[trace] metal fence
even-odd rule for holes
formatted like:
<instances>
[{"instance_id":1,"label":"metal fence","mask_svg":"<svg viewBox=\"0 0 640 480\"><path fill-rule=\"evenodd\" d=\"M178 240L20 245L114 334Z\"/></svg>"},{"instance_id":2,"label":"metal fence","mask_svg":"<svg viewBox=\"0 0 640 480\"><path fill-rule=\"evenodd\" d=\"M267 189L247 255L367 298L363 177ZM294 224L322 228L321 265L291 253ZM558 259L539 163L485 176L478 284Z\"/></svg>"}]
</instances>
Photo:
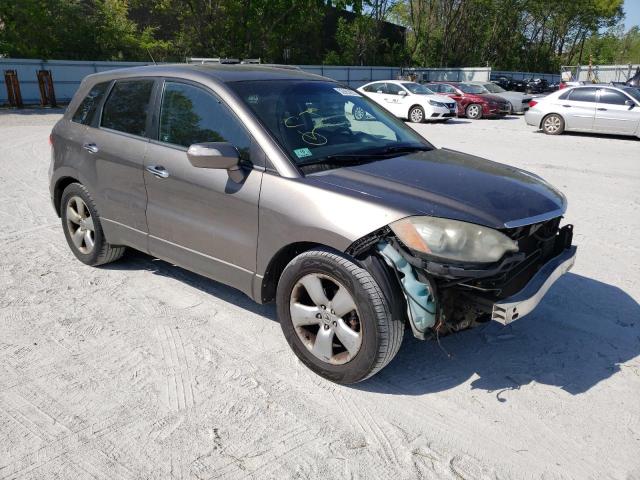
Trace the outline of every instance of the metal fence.
<instances>
[{"instance_id":1,"label":"metal fence","mask_svg":"<svg viewBox=\"0 0 640 480\"><path fill-rule=\"evenodd\" d=\"M625 65L596 65L589 68L589 66L563 66L562 70L571 74L574 80L583 81L592 81L604 83L615 82L625 82L631 78L635 73L640 64L629 64Z\"/></svg>"},{"instance_id":2,"label":"metal fence","mask_svg":"<svg viewBox=\"0 0 640 480\"><path fill-rule=\"evenodd\" d=\"M356 88L370 81L390 79L395 79L402 75L414 74L422 81L436 81L440 80L459 81L488 81L492 75L501 74L517 79L544 78L551 82L560 81L560 75L525 72L492 71L490 67L450 68L412 68L365 66L344 66L300 65L299 67L304 71L325 76L344 83ZM0 74L5 70L17 70L24 104L39 104L40 96L37 79L37 70L51 70L54 84L56 98L61 102L68 102L76 91L82 79L87 75L98 72L115 69L149 64L146 62L69 61L61 60L0 59ZM0 104L7 104L7 92L4 82L0 82Z\"/></svg>"}]
</instances>

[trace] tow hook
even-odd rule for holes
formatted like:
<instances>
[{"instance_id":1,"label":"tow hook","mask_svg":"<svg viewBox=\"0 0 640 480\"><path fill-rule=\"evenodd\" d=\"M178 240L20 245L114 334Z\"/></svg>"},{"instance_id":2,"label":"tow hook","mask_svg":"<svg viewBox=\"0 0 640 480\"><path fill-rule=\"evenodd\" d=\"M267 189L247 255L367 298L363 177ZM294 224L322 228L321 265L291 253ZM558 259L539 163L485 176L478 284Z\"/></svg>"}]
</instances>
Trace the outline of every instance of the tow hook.
<instances>
[{"instance_id":1,"label":"tow hook","mask_svg":"<svg viewBox=\"0 0 640 480\"><path fill-rule=\"evenodd\" d=\"M429 285L423 283L418 280L412 267L402 255L387 242L382 241L377 244L377 249L390 267L396 270L407 305L407 313L414 336L419 339L425 340L427 331L435 325L436 317L436 300L430 289Z\"/></svg>"}]
</instances>

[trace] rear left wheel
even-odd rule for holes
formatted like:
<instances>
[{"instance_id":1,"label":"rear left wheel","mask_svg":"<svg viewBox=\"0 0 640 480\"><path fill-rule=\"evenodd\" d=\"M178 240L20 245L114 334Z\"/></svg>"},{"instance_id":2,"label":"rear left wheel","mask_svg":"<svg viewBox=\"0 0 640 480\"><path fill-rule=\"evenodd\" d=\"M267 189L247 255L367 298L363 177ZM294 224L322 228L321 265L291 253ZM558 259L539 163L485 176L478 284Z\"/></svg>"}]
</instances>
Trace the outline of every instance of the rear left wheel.
<instances>
[{"instance_id":1,"label":"rear left wheel","mask_svg":"<svg viewBox=\"0 0 640 480\"><path fill-rule=\"evenodd\" d=\"M404 321L400 318L392 318L387 302L374 278L365 270L340 253L327 250L310 250L293 259L285 269L278 283L277 296L278 315L284 335L294 352L303 363L317 374L337 383L347 384L359 382L375 374L392 360L400 347L404 331Z\"/></svg>"},{"instance_id":2,"label":"rear left wheel","mask_svg":"<svg viewBox=\"0 0 640 480\"><path fill-rule=\"evenodd\" d=\"M80 183L72 183L64 190L61 200L61 217L64 233L70 248L76 257L85 264L95 266L115 261L122 257L126 248L113 246L107 242L104 236L99 216L93 200L87 189Z\"/></svg>"}]
</instances>

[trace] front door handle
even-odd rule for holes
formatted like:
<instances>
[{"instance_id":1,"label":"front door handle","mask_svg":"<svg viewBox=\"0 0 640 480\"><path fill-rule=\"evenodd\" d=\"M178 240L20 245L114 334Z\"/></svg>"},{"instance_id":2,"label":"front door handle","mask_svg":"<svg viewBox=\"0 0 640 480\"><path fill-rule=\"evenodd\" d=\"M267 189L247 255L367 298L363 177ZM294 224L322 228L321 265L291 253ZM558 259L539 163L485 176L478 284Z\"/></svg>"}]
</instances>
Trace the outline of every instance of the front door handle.
<instances>
[{"instance_id":1,"label":"front door handle","mask_svg":"<svg viewBox=\"0 0 640 480\"><path fill-rule=\"evenodd\" d=\"M99 149L95 143L86 143L82 145L83 149L87 150L89 153L94 154L98 153Z\"/></svg>"},{"instance_id":2,"label":"front door handle","mask_svg":"<svg viewBox=\"0 0 640 480\"><path fill-rule=\"evenodd\" d=\"M561 105L566 108L571 108L571 105L563 104L565 105Z\"/></svg>"},{"instance_id":3,"label":"front door handle","mask_svg":"<svg viewBox=\"0 0 640 480\"><path fill-rule=\"evenodd\" d=\"M165 178L169 177L169 172L162 166L147 166L146 169L149 172L159 178Z\"/></svg>"},{"instance_id":4,"label":"front door handle","mask_svg":"<svg viewBox=\"0 0 640 480\"><path fill-rule=\"evenodd\" d=\"M597 108L598 111L607 111L607 109L605 108Z\"/></svg>"}]
</instances>

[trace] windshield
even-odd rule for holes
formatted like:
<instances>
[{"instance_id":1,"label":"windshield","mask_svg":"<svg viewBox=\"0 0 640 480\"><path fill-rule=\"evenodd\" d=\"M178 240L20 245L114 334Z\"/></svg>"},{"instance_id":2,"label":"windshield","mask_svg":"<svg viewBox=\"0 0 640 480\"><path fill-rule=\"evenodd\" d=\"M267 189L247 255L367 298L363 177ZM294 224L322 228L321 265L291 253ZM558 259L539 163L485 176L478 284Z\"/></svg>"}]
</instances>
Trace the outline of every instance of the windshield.
<instances>
[{"instance_id":1,"label":"windshield","mask_svg":"<svg viewBox=\"0 0 640 480\"><path fill-rule=\"evenodd\" d=\"M333 163L346 160L345 156L360 154L386 154L392 150L416 148L424 150L434 148L420 136L390 114L355 91L331 82L295 80L229 82L228 86L236 92L297 165L320 163L324 159Z\"/></svg>"},{"instance_id":2,"label":"windshield","mask_svg":"<svg viewBox=\"0 0 640 480\"><path fill-rule=\"evenodd\" d=\"M503 89L503 88L493 83L487 83L482 85L487 89L490 93L502 93L507 91Z\"/></svg>"},{"instance_id":3,"label":"windshield","mask_svg":"<svg viewBox=\"0 0 640 480\"><path fill-rule=\"evenodd\" d=\"M416 83L402 83L403 86L407 89L413 94L424 94L431 95L435 93L426 87L423 85Z\"/></svg>"},{"instance_id":4,"label":"windshield","mask_svg":"<svg viewBox=\"0 0 640 480\"><path fill-rule=\"evenodd\" d=\"M480 94L487 93L487 90L483 87L479 85L472 84L466 83L460 83L457 87L465 93L472 94Z\"/></svg>"}]
</instances>

